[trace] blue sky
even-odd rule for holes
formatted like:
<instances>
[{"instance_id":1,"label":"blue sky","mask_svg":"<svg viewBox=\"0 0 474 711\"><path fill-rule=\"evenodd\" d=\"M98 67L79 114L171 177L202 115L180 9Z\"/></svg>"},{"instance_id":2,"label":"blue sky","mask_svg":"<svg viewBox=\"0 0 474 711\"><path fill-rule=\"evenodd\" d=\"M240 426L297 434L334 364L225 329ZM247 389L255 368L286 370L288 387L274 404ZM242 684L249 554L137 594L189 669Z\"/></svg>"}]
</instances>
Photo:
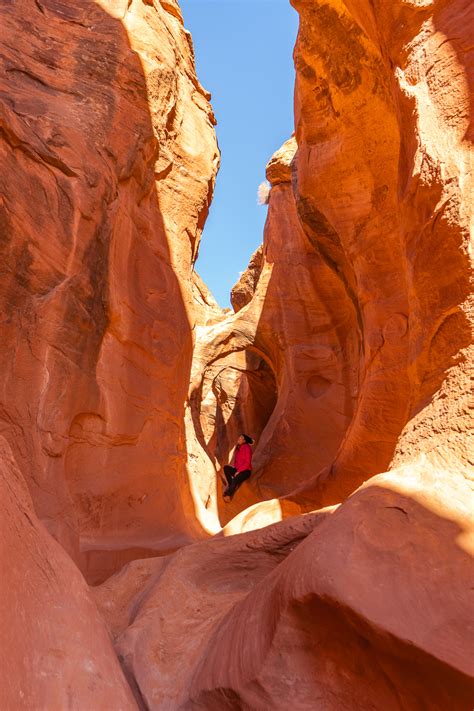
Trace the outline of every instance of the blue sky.
<instances>
[{"instance_id":1,"label":"blue sky","mask_svg":"<svg viewBox=\"0 0 474 711\"><path fill-rule=\"evenodd\" d=\"M265 178L265 166L274 151L291 135L294 126L293 111L294 72L292 54L297 32L298 17L288 0L179 0L186 27L193 36L198 76L202 85L213 94L211 101L218 123L216 130L222 156L212 207L204 230L196 268L222 307L229 306L230 290L248 264L250 256L262 240L267 207L257 205L257 187Z\"/></svg>"}]
</instances>

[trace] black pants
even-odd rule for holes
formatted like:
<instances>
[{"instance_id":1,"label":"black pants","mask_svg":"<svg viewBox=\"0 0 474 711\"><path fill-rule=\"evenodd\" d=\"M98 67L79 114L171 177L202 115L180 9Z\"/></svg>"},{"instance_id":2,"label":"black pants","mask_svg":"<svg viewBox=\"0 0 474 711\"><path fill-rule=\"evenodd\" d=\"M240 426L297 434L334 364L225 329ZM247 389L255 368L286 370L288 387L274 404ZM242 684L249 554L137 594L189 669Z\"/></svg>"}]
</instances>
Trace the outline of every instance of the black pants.
<instances>
[{"instance_id":1,"label":"black pants","mask_svg":"<svg viewBox=\"0 0 474 711\"><path fill-rule=\"evenodd\" d=\"M224 472L227 482L228 482L227 493L230 497L234 494L244 481L248 479L251 475L251 470L244 470L236 474L237 470L233 467L229 465L224 465Z\"/></svg>"}]
</instances>

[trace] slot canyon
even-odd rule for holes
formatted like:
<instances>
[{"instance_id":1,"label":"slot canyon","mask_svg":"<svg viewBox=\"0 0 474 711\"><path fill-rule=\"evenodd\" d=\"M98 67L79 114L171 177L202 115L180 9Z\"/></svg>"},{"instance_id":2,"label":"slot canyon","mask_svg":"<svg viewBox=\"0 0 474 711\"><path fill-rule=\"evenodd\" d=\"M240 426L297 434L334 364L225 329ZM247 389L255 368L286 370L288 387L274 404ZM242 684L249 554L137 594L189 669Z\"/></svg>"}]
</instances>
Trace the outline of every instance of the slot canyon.
<instances>
[{"instance_id":1,"label":"slot canyon","mask_svg":"<svg viewBox=\"0 0 474 711\"><path fill-rule=\"evenodd\" d=\"M0 711L310 710L323 711L471 711L474 705L473 497L472 390L473 17L470 0L290 0L300 19L295 49L294 133L267 160L268 210L262 242L232 290L232 310L221 308L194 268L220 162L211 97L197 78L192 40L176 0L3 0L0 4L0 298L1 666ZM255 436L252 477L225 504L219 474L241 431Z\"/></svg>"}]
</instances>

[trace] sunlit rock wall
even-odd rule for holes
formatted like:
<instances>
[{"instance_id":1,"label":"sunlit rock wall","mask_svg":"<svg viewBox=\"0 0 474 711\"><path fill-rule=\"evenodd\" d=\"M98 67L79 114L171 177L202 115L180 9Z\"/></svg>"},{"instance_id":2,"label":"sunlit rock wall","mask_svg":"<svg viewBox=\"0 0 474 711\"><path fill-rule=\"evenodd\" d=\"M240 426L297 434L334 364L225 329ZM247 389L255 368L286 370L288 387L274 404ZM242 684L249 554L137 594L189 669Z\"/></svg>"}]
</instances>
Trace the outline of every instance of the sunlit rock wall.
<instances>
[{"instance_id":1,"label":"sunlit rock wall","mask_svg":"<svg viewBox=\"0 0 474 711\"><path fill-rule=\"evenodd\" d=\"M235 314L202 329L195 349L191 401L201 445L218 468L228 461L239 433L248 432L258 441L254 459L255 472L250 483L240 490L232 503L224 506L217 501L221 521L225 522L238 511L261 498L283 496L310 479L335 457L353 412L358 373L354 366L359 350L354 309L338 279L308 240L298 218L291 182L291 164L297 147L293 139L270 164L267 173L273 184L268 211L262 253L262 264L253 293L249 292L249 274L244 273L235 293L247 293L247 303ZM215 470L208 474L215 479Z\"/></svg>"},{"instance_id":2,"label":"sunlit rock wall","mask_svg":"<svg viewBox=\"0 0 474 711\"><path fill-rule=\"evenodd\" d=\"M393 460L404 463L423 451L437 464L468 464L467 349L470 342L469 276L472 268L468 253L470 204L472 197L472 136L469 91L473 78L469 55L468 2L380 3L294 3L302 18L295 53L296 70L295 115L298 150L295 169L295 191L298 213L307 235L326 262L337 272L357 313L358 336L361 346L357 406L338 455L317 486L317 501L332 501L347 495L368 476L388 468Z\"/></svg>"},{"instance_id":3,"label":"sunlit rock wall","mask_svg":"<svg viewBox=\"0 0 474 711\"><path fill-rule=\"evenodd\" d=\"M199 533L186 471L184 416L193 345L194 306L192 270L219 160L208 97L196 79L190 35L185 31L176 2L117 1L64 3L51 0L20 0L2 5L1 120L1 258L0 293L2 320L0 395L0 427L28 484L38 516L94 579L147 549L173 549Z\"/></svg>"},{"instance_id":4,"label":"sunlit rock wall","mask_svg":"<svg viewBox=\"0 0 474 711\"><path fill-rule=\"evenodd\" d=\"M199 325L188 406L196 433L192 459L201 477L199 494L206 509L217 508L222 523L240 511L217 538L183 550L165 561L133 563L95 592L128 674L136 680L147 706L189 709L402 709L468 710L474 689L469 581L473 551L472 486L469 453L469 260L470 150L468 87L468 3L294 2L301 19L296 49L296 138L276 153L266 169L271 188L262 252L234 289L236 313ZM216 473L229 455L237 433L248 430L257 437L254 475L236 494L231 504L220 504ZM233 534L272 518L280 523L239 536ZM145 593L135 593L138 579Z\"/></svg>"},{"instance_id":5,"label":"sunlit rock wall","mask_svg":"<svg viewBox=\"0 0 474 711\"><path fill-rule=\"evenodd\" d=\"M3 624L0 705L8 710L55 707L142 709L328 708L461 711L472 707L473 681L470 593L473 529L467 429L468 327L469 83L467 3L294 2L302 18L296 49L296 132L267 165L271 190L263 246L234 292L237 314L224 314L192 269L218 163L211 110L195 76L190 45L175 2L65 3L49 0L2 4L1 144L2 158L2 344L0 472ZM221 504L217 473L242 429L256 436L255 473L228 505ZM133 561L91 592L66 552L46 533L44 522L95 583L130 559L173 549L229 521L219 535L167 555ZM276 525L248 531L283 517Z\"/></svg>"},{"instance_id":6,"label":"sunlit rock wall","mask_svg":"<svg viewBox=\"0 0 474 711\"><path fill-rule=\"evenodd\" d=\"M370 476L426 453L435 466L469 466L468 435L470 419L468 404L472 307L469 303L469 220L472 197L472 136L469 95L473 69L469 59L467 3L380 3L373 7L364 2L294 3L301 16L296 48L295 135L276 152L266 168L271 187L261 263L252 258L249 268L235 288L237 313L204 336L212 367L204 378L199 408L208 433L202 438L209 454L220 462L229 432L242 419L236 406L224 417L229 424L222 434L214 421L224 413L222 402L239 393L240 379L234 375L226 379L215 368L230 353L258 353L275 379L276 393L265 399L267 415L256 429L255 476L222 515L232 515L260 498L287 495L311 508L341 501Z\"/></svg>"},{"instance_id":7,"label":"sunlit rock wall","mask_svg":"<svg viewBox=\"0 0 474 711\"><path fill-rule=\"evenodd\" d=\"M316 704L333 711L346 707L363 711L368 708L415 711L422 709L466 711L474 690L469 594L473 527L469 484L458 470L434 470L423 464L374 477L340 506L290 518L257 531L215 538L184 548L170 557L135 561L93 591L129 680L133 679L147 708L194 709L314 709Z\"/></svg>"}]
</instances>

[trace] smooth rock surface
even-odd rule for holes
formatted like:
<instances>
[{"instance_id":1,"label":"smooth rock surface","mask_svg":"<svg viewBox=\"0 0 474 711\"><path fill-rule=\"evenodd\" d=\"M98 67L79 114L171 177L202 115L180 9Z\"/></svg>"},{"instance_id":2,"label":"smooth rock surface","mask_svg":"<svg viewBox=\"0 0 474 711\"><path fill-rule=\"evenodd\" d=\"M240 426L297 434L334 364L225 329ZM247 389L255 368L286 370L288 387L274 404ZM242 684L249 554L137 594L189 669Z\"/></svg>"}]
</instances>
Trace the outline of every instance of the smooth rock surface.
<instances>
[{"instance_id":1,"label":"smooth rock surface","mask_svg":"<svg viewBox=\"0 0 474 711\"><path fill-rule=\"evenodd\" d=\"M2 130L0 135L1 177L0 309L2 314L2 347L0 351L0 408L3 432L28 483L37 515L94 581L101 580L133 557L171 550L205 534L195 510L188 479L184 413L191 363L195 314L193 264L211 196L219 158L208 95L196 79L190 37L183 27L178 4L117 1L61 3L55 0L20 0L2 5L0 85Z\"/></svg>"},{"instance_id":2,"label":"smooth rock surface","mask_svg":"<svg viewBox=\"0 0 474 711\"><path fill-rule=\"evenodd\" d=\"M239 536L221 537L183 548L175 555L160 559L133 562L103 584L93 589L93 594L114 638L114 642L128 676L134 679L148 709L174 709L195 707L189 695L193 678L202 660L209 656L208 645L218 626L224 623L234 606L249 595L255 586L267 576L329 514L325 512L290 518L283 522ZM219 699L206 708L221 708Z\"/></svg>"},{"instance_id":3,"label":"smooth rock surface","mask_svg":"<svg viewBox=\"0 0 474 711\"><path fill-rule=\"evenodd\" d=\"M255 289L253 261L234 289L246 295L236 314L202 333L194 358L191 404L199 415L198 441L216 470L223 464L240 428L257 400L262 420L250 420L256 440L254 477L239 491L231 505L218 508L221 523L260 499L286 496L307 509L339 503L371 475L411 461L422 452L439 467L474 466L469 444L472 416L467 399L473 371L470 222L473 189L469 99L473 70L468 49L468 3L461 1L445 4L378 3L374 8L361 0L338 2L293 2L301 17L296 47L295 134L270 160L266 170L272 183L263 246L263 259ZM273 375L276 388L267 388L264 404L260 393L250 393L246 384L256 353Z\"/></svg>"},{"instance_id":4,"label":"smooth rock surface","mask_svg":"<svg viewBox=\"0 0 474 711\"><path fill-rule=\"evenodd\" d=\"M473 360L467 349L472 340L472 307L469 282L473 267L469 251L472 192L472 134L469 95L474 70L469 53L469 4L463 0L447 3L376 2L373 6L360 0L348 2L308 3L296 0L293 4L300 14L300 28L295 50L296 81L295 116L298 150L294 168L297 211L309 240L338 275L357 314L358 359L347 365L358 370L357 406L334 462L307 484L313 501L320 503L339 501L370 475L411 459L424 451L436 465L474 464L465 446L471 422L466 387Z\"/></svg>"},{"instance_id":5,"label":"smooth rock surface","mask_svg":"<svg viewBox=\"0 0 474 711\"><path fill-rule=\"evenodd\" d=\"M467 709L474 690L472 654L472 594L471 585L474 524L470 506L471 482L458 472L432 469L423 456L413 465L374 477L337 509L292 518L257 531L195 544L164 560L134 562L93 592L108 623L129 675L135 678L148 709L310 709L316 706L335 711L342 709Z\"/></svg>"},{"instance_id":6,"label":"smooth rock surface","mask_svg":"<svg viewBox=\"0 0 474 711\"><path fill-rule=\"evenodd\" d=\"M252 298L236 313L201 330L197 338L191 382L190 401L198 442L214 466L208 468L207 477L215 479L215 471L229 460L238 435L246 431L256 439L253 477L237 493L231 504L221 505L219 482L216 501L221 523L226 523L241 510L261 499L286 496L310 480L334 459L352 417L360 375L355 365L359 357L356 313L337 274L328 266L307 238L298 217L292 186L289 182L278 182L271 191L262 249L263 261ZM236 288L241 292L253 277L244 273ZM287 145L280 158L287 165L290 161ZM291 142L293 153L297 147Z\"/></svg>"},{"instance_id":7,"label":"smooth rock surface","mask_svg":"<svg viewBox=\"0 0 474 711\"><path fill-rule=\"evenodd\" d=\"M0 394L1 555L6 584L2 587L2 711L22 709L242 709L469 710L473 701L472 610L473 497L468 394L472 369L470 225L472 159L470 26L468 2L293 0L301 21L296 47L295 134L270 160L266 171L271 184L263 243L234 290L235 314L221 310L193 268L219 162L209 97L196 78L191 40L176 0L79 0L18 0L1 4L0 127L0 307L2 323ZM254 473L229 504L222 503L220 473L242 431L255 436ZM73 560L94 585L90 592Z\"/></svg>"},{"instance_id":8,"label":"smooth rock surface","mask_svg":"<svg viewBox=\"0 0 474 711\"><path fill-rule=\"evenodd\" d=\"M33 709L55 711L60 709L105 711L112 708L117 711L133 711L138 708L113 649L105 624L98 611L82 575L62 548L50 535L35 515L26 485L4 438L0 436L0 506L2 527L0 545L0 560L2 575L0 590L1 623L0 628L0 708L4 711L29 711Z\"/></svg>"},{"instance_id":9,"label":"smooth rock surface","mask_svg":"<svg viewBox=\"0 0 474 711\"><path fill-rule=\"evenodd\" d=\"M297 145L295 136L294 135L289 139L273 154L266 167L266 177L272 186L282 183L291 181L292 174L291 169L293 160L297 150Z\"/></svg>"}]
</instances>

